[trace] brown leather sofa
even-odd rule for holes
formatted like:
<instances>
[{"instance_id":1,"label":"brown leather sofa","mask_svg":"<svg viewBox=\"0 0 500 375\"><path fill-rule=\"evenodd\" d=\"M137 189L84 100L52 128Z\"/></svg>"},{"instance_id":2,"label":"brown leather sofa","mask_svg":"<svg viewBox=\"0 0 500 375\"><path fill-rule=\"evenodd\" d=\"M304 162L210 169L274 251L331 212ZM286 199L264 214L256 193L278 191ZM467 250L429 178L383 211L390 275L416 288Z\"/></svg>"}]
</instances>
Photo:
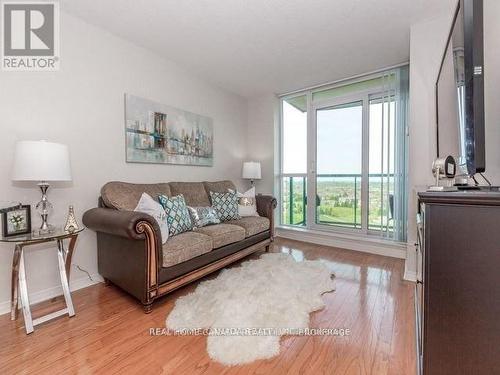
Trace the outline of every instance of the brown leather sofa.
<instances>
[{"instance_id":1,"label":"brown leather sofa","mask_svg":"<svg viewBox=\"0 0 500 375\"><path fill-rule=\"evenodd\" d=\"M227 192L229 188L235 190L235 186L230 180L216 182L178 182L151 184L135 184L123 182L110 182L102 187L98 208L91 209L84 214L83 223L89 228L97 232L98 257L98 270L107 282L118 286L141 301L146 313L150 312L154 300L190 282L200 278L254 252L264 248L268 249L273 237L275 200L272 196L258 195L256 200L259 217L244 217L240 219L209 226L172 236L162 245L161 233L158 224L150 215L133 211L144 191L155 198L160 194L171 196L183 194L187 204L191 206L210 206L209 192Z\"/></svg>"}]
</instances>

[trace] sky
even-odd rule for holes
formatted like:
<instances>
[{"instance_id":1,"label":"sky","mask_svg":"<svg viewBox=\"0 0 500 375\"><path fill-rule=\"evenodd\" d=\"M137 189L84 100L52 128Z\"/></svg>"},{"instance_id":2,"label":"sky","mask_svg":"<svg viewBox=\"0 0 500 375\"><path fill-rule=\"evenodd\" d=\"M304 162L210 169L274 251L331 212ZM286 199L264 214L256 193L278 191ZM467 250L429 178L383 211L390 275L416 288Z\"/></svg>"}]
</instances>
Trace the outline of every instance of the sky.
<instances>
[{"instance_id":1,"label":"sky","mask_svg":"<svg viewBox=\"0 0 500 375\"><path fill-rule=\"evenodd\" d=\"M361 174L361 167L362 147L361 143L362 133L362 107L361 102L356 102L347 107L317 110L317 174ZM283 173L307 173L307 115L289 104L283 100ZM370 162L370 173L381 173L382 141L382 104L370 104L369 132L370 144L369 148ZM394 160L394 104L391 104L390 160ZM387 169L387 107L386 103L384 138L384 173ZM389 168L393 171L393 162Z\"/></svg>"}]
</instances>

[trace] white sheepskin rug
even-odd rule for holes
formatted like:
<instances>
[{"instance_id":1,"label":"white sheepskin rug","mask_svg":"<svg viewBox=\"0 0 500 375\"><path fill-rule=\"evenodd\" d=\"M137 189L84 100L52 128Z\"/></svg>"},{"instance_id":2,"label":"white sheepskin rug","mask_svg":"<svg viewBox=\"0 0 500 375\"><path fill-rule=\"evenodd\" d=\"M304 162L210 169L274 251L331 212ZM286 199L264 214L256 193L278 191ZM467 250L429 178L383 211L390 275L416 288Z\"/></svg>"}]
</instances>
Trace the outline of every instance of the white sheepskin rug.
<instances>
[{"instance_id":1,"label":"white sheepskin rug","mask_svg":"<svg viewBox=\"0 0 500 375\"><path fill-rule=\"evenodd\" d=\"M171 330L196 329L208 329L207 350L210 358L225 365L236 365L248 363L258 359L266 359L278 355L280 350L280 334L286 334L286 329L303 329L309 326L309 313L324 308L322 294L335 289L333 275L326 265L319 261L308 261L296 262L291 255L279 253L263 254L259 259L246 261L241 266L223 270L216 279L201 282L193 293L178 298L173 309L166 320L166 327ZM262 328L274 332L269 335L256 335L255 332L263 332ZM239 332L249 332L250 328L253 333L243 335Z\"/></svg>"}]
</instances>

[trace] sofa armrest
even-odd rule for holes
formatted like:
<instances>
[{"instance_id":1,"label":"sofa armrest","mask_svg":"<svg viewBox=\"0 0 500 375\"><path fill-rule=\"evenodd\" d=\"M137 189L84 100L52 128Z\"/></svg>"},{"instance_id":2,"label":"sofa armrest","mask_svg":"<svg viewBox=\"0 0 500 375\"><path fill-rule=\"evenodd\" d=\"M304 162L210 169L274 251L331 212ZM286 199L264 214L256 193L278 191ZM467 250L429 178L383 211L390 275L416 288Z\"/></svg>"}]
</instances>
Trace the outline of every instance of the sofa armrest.
<instances>
[{"instance_id":1,"label":"sofa armrest","mask_svg":"<svg viewBox=\"0 0 500 375\"><path fill-rule=\"evenodd\" d=\"M145 235L144 230L138 225L145 222L150 225L155 235L161 244L161 234L159 226L155 219L151 216L144 213L133 211L125 211L107 208L94 208L85 212L82 219L84 225L90 229L96 231L126 238L132 240L141 240L145 239Z\"/></svg>"},{"instance_id":2,"label":"sofa armrest","mask_svg":"<svg viewBox=\"0 0 500 375\"><path fill-rule=\"evenodd\" d=\"M159 268L162 248L161 241L161 234L159 226L155 219L148 214L132 211L125 211L108 208L93 208L84 213L82 221L88 228L97 232L98 271L105 279L120 287L140 300L146 307L150 306L157 293Z\"/></svg>"},{"instance_id":3,"label":"sofa armrest","mask_svg":"<svg viewBox=\"0 0 500 375\"><path fill-rule=\"evenodd\" d=\"M263 217L267 217L270 221L270 226L271 240L275 239L274 238L274 210L277 206L277 199L270 195L265 195L260 194L256 195L256 199L257 211L259 215Z\"/></svg>"},{"instance_id":4,"label":"sofa armrest","mask_svg":"<svg viewBox=\"0 0 500 375\"><path fill-rule=\"evenodd\" d=\"M273 212L277 205L277 199L270 195L264 195L258 194L260 195L256 195L256 199L257 211L259 215L271 219L274 217L274 212Z\"/></svg>"}]
</instances>

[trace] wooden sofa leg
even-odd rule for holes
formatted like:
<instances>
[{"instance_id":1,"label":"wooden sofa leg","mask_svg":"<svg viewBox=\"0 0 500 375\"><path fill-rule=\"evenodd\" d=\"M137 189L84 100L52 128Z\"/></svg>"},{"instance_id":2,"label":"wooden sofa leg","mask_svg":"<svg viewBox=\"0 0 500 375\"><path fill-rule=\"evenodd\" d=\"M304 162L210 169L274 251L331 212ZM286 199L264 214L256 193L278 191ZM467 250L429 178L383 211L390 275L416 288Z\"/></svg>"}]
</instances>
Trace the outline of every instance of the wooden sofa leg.
<instances>
[{"instance_id":1,"label":"wooden sofa leg","mask_svg":"<svg viewBox=\"0 0 500 375\"><path fill-rule=\"evenodd\" d=\"M110 286L111 284L110 280L106 278L104 278L104 282L105 286Z\"/></svg>"},{"instance_id":2,"label":"wooden sofa leg","mask_svg":"<svg viewBox=\"0 0 500 375\"><path fill-rule=\"evenodd\" d=\"M270 250L270 245L267 245L265 248L265 252L269 252Z\"/></svg>"},{"instance_id":3,"label":"wooden sofa leg","mask_svg":"<svg viewBox=\"0 0 500 375\"><path fill-rule=\"evenodd\" d=\"M147 304L143 304L143 308L145 313L148 314L152 312L152 307L153 303L149 303Z\"/></svg>"}]
</instances>

